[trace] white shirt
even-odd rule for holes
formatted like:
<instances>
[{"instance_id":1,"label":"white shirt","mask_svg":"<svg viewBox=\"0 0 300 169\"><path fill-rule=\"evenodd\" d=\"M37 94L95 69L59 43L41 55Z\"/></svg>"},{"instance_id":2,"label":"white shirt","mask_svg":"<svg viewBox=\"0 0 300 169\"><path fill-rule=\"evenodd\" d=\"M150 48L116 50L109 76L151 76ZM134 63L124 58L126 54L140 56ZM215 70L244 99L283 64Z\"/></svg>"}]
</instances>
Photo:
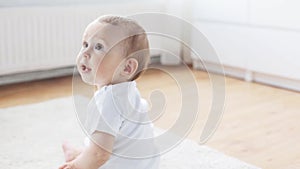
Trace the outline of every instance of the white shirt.
<instances>
[{"instance_id":1,"label":"white shirt","mask_svg":"<svg viewBox=\"0 0 300 169\"><path fill-rule=\"evenodd\" d=\"M160 159L158 150L155 145L153 132L154 129L152 124L148 117L149 106L145 100L141 98L140 94L136 86L136 81L126 82L105 86L95 92L93 99L90 102L88 106L88 112L84 126L88 134L90 135L96 131L104 132L113 135L115 138L112 154L109 160L102 166L98 169L158 169Z\"/></svg>"}]
</instances>

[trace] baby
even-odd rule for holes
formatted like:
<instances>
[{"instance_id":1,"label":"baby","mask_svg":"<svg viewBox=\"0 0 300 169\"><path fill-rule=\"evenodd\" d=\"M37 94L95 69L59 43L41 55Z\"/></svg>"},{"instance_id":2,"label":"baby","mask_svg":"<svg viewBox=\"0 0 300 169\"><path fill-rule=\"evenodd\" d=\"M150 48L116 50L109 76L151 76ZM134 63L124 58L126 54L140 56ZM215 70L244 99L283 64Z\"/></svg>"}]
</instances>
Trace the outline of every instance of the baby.
<instances>
[{"instance_id":1,"label":"baby","mask_svg":"<svg viewBox=\"0 0 300 169\"><path fill-rule=\"evenodd\" d=\"M149 60L149 48L147 36L143 28L134 21L125 17L115 16L104 16L97 19L88 25L83 35L82 47L77 58L77 68L83 81L88 84L97 86L97 90L94 95L88 106L85 120L83 126L89 138L89 143L83 148L76 148L66 143L63 144L66 163L59 167L59 169L157 169L159 165L159 154L153 140L153 126L148 116L149 107L144 99L142 99L136 86L135 81L146 68Z\"/></svg>"}]
</instances>

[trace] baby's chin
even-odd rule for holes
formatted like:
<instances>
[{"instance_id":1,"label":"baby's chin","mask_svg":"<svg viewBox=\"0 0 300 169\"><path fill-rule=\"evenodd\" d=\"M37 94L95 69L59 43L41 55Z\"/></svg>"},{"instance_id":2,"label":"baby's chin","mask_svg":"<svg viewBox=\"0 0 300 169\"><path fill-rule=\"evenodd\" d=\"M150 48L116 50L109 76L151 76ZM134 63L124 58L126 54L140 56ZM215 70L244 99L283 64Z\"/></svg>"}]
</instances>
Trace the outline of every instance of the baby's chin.
<instances>
[{"instance_id":1,"label":"baby's chin","mask_svg":"<svg viewBox=\"0 0 300 169\"><path fill-rule=\"evenodd\" d=\"M95 85L94 80L93 79L89 79L85 76L82 76L81 74L81 78L84 83L88 85Z\"/></svg>"},{"instance_id":2,"label":"baby's chin","mask_svg":"<svg viewBox=\"0 0 300 169\"><path fill-rule=\"evenodd\" d=\"M109 84L110 84L110 83L103 80L104 81L97 81L96 83L95 79L90 79L86 78L83 76L81 76L82 81L88 85L97 86L99 88L100 88Z\"/></svg>"}]
</instances>

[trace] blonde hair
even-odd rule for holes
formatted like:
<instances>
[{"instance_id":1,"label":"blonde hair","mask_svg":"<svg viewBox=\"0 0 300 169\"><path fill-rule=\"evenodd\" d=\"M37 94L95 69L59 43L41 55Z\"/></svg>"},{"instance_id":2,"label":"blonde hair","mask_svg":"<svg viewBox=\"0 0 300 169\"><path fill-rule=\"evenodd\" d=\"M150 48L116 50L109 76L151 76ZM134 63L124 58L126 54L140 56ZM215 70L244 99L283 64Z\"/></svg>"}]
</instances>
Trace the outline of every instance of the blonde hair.
<instances>
[{"instance_id":1,"label":"blonde hair","mask_svg":"<svg viewBox=\"0 0 300 169\"><path fill-rule=\"evenodd\" d=\"M148 65L150 57L149 46L149 44L147 36L145 30L135 21L131 19L125 17L110 15L106 15L98 18L98 22L103 23L112 24L110 25L120 26L121 29L126 33L127 37L121 40L120 43L122 43L123 47L123 52L125 56L126 57L130 57L135 58L138 62L138 67L135 73L135 74L131 80L135 80L136 79L144 72Z\"/></svg>"}]
</instances>

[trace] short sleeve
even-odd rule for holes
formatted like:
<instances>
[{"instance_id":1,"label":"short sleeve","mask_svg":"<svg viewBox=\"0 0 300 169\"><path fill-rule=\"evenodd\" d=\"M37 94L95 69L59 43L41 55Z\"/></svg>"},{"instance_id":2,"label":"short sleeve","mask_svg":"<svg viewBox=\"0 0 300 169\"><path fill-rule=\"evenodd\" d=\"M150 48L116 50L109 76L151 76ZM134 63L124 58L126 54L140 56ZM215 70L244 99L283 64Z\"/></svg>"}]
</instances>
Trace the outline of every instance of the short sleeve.
<instances>
[{"instance_id":1,"label":"short sleeve","mask_svg":"<svg viewBox=\"0 0 300 169\"><path fill-rule=\"evenodd\" d=\"M86 123L88 134L92 134L96 131L107 133L113 136L116 136L122 123L121 113L118 104L119 106L118 100L120 99L116 99L112 92L111 88L108 88L102 93L94 96L94 97L91 101L88 107L89 114Z\"/></svg>"}]
</instances>

